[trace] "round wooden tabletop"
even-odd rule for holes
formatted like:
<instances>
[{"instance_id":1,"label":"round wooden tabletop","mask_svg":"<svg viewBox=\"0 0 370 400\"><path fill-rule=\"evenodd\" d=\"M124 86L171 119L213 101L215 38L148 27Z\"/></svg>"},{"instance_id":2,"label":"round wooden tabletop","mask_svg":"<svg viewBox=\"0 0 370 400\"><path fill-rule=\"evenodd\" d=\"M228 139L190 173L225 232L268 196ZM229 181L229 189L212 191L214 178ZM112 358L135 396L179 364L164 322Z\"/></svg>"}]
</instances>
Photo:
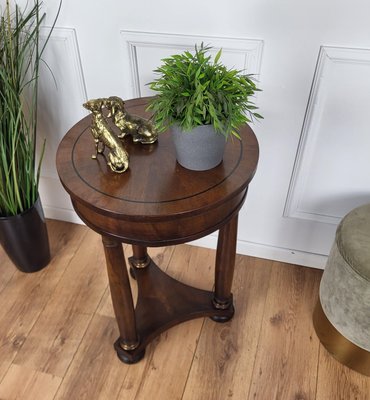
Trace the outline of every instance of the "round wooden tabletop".
<instances>
[{"instance_id":1,"label":"round wooden tabletop","mask_svg":"<svg viewBox=\"0 0 370 400\"><path fill-rule=\"evenodd\" d=\"M60 143L57 154L57 168L62 184L70 195L76 208L76 204L96 214L114 219L136 222L156 222L176 220L180 217L194 216L206 213L210 209L217 207L245 191L255 172L258 160L258 145L255 135L249 126L245 126L239 131L243 141L231 138L227 141L223 162L219 166L207 171L192 171L184 168L176 162L175 150L172 143L170 132L161 134L157 143L149 145L134 144L130 137L124 139L124 145L130 156L129 168L125 173L118 174L111 171L101 155L95 161L90 157L94 152L94 143L90 130L91 116L87 116L71 128ZM128 112L146 118L151 117L145 110L148 98L141 98L127 101L124 106ZM75 209L84 220L90 219L79 209Z\"/></svg>"}]
</instances>

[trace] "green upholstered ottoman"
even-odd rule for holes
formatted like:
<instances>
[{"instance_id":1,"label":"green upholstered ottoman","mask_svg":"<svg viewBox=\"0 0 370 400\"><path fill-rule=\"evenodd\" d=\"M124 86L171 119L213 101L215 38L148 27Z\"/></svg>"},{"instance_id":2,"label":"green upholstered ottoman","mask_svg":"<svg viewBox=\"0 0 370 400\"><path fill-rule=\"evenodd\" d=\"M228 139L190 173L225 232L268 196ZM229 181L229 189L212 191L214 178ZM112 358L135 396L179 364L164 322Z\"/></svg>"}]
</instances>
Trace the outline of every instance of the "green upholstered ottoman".
<instances>
[{"instance_id":1,"label":"green upholstered ottoman","mask_svg":"<svg viewBox=\"0 0 370 400\"><path fill-rule=\"evenodd\" d=\"M324 347L339 361L351 368L363 374L370 376L370 203L355 209L345 216L338 226L334 243L330 253L320 286L319 300L315 309L313 319L315 330Z\"/></svg>"}]
</instances>

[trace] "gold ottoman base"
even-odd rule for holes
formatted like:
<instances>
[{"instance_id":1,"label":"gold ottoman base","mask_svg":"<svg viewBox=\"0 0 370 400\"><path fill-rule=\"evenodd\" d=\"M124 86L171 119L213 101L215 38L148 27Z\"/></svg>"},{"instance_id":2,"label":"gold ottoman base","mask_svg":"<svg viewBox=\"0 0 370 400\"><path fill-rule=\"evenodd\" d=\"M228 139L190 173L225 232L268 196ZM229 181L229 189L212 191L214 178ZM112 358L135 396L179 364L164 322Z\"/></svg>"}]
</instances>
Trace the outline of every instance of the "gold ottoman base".
<instances>
[{"instance_id":1,"label":"gold ottoman base","mask_svg":"<svg viewBox=\"0 0 370 400\"><path fill-rule=\"evenodd\" d=\"M370 376L370 352L354 344L344 337L330 322L323 311L320 301L318 299L313 315L313 323L316 333L324 347L336 359L341 363L358 372L367 376Z\"/></svg>"}]
</instances>

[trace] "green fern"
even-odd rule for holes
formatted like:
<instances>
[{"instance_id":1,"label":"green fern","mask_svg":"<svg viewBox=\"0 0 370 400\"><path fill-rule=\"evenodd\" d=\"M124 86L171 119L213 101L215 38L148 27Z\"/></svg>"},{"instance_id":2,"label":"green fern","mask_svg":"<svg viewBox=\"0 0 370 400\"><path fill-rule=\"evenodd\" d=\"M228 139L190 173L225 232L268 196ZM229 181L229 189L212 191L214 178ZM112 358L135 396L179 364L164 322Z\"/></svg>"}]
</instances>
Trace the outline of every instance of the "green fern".
<instances>
[{"instance_id":1,"label":"green fern","mask_svg":"<svg viewBox=\"0 0 370 400\"><path fill-rule=\"evenodd\" d=\"M263 117L256 112L257 108L251 100L255 92L259 91L251 75L242 74L242 71L227 68L220 63L221 49L217 54L213 61L208 53L211 48L202 44L200 47L195 46L194 55L188 51L163 59L163 65L154 71L160 76L148 85L157 94L150 103L147 109L153 111L153 121L156 128L159 132L166 131L171 125L178 124L183 131L189 131L199 125L213 125L216 131L223 134L227 137L231 134L239 138L238 129L241 125Z\"/></svg>"}]
</instances>

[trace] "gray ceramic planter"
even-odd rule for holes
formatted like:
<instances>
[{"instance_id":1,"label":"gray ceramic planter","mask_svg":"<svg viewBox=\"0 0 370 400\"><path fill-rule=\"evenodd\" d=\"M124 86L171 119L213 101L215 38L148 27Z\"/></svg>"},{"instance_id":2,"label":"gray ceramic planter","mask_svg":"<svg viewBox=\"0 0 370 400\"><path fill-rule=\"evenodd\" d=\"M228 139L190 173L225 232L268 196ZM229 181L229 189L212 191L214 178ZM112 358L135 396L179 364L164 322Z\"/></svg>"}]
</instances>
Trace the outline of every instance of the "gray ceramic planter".
<instances>
[{"instance_id":1,"label":"gray ceramic planter","mask_svg":"<svg viewBox=\"0 0 370 400\"><path fill-rule=\"evenodd\" d=\"M175 126L172 127L172 135L176 151L178 163L184 167L191 170L202 171L213 168L220 164L223 158L226 141L225 136L215 131L212 125L203 125L195 128L191 131L182 131L179 127Z\"/></svg>"}]
</instances>

